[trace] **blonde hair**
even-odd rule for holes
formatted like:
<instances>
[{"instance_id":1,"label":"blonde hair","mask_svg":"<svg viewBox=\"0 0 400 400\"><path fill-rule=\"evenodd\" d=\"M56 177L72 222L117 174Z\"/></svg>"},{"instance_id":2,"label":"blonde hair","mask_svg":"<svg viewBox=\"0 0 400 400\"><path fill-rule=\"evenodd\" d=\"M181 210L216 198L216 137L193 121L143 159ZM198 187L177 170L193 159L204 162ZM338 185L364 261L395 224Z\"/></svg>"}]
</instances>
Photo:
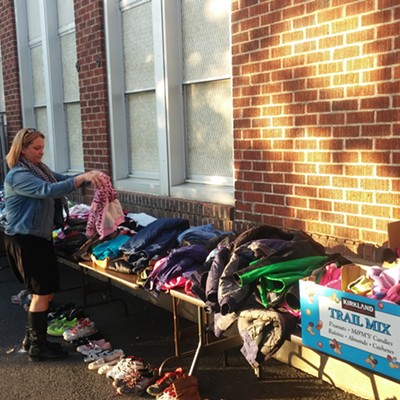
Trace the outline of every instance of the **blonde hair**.
<instances>
[{"instance_id":1,"label":"blonde hair","mask_svg":"<svg viewBox=\"0 0 400 400\"><path fill-rule=\"evenodd\" d=\"M37 130L32 128L23 128L16 134L13 140L12 144L8 153L6 156L6 161L9 168L13 168L18 162L21 155L21 151L29 146L36 138L40 137L44 139L45 138L44 134Z\"/></svg>"}]
</instances>

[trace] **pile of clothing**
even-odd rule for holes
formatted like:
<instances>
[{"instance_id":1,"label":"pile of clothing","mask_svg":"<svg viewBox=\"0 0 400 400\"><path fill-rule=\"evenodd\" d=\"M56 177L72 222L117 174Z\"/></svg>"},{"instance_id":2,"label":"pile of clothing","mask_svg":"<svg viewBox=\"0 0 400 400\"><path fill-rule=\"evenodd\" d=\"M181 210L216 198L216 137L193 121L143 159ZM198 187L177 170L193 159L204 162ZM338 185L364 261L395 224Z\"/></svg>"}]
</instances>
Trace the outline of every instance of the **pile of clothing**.
<instances>
[{"instance_id":1,"label":"pile of clothing","mask_svg":"<svg viewBox=\"0 0 400 400\"><path fill-rule=\"evenodd\" d=\"M232 232L215 229L212 224L190 226L189 221L182 218L156 218L143 214L125 213L123 221L114 227L106 236L99 231L92 232L90 237L84 232L86 241L70 254L76 260L91 260L100 267L121 273L137 275L137 285L156 294L178 287L205 302L205 311L213 315L211 328L217 337L223 336L234 323L243 339L242 352L252 367L259 366L276 352L300 320L298 284L300 279L315 273L333 260L340 264L348 261L325 253L325 249L304 232L288 232L278 228L266 225L254 227L238 235ZM77 217L74 209L69 213L80 221L89 220L92 207ZM92 228L102 224L91 224ZM74 229L69 225L69 233Z\"/></svg>"}]
</instances>

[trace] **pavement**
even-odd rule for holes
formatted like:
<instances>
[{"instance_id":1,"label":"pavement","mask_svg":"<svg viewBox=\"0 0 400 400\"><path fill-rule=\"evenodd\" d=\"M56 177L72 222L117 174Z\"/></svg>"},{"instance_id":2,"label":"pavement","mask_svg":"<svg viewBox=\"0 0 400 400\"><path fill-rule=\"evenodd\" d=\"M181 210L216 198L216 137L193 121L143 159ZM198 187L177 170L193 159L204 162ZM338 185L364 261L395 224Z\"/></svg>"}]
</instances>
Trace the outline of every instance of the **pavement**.
<instances>
[{"instance_id":1,"label":"pavement","mask_svg":"<svg viewBox=\"0 0 400 400\"><path fill-rule=\"evenodd\" d=\"M117 394L109 379L88 369L81 354L76 351L72 345L60 338L55 338L69 350L69 357L61 361L30 362L26 354L20 352L20 345L24 332L27 314L23 307L11 303L11 296L19 293L23 288L14 277L4 257L0 257L0 400L92 400L108 400L125 398L138 399L150 399L155 398L146 394L142 396L123 396ZM195 374L198 380L200 394L203 400L292 400L296 399L315 400L324 399L356 400L361 398L345 392L303 372L273 359L268 361L263 368L263 379L258 379L238 348L228 351L228 366L224 366L222 354L215 354L200 358ZM155 366L159 366L163 360L173 354L173 322L171 313L148 303L119 288L114 288L114 296L124 299L128 305L128 316L125 315L123 307L117 302L88 307L84 309L88 317L94 321L101 334L111 342L114 348L121 348L126 355L134 355ZM72 302L82 306L83 300L81 288L77 288L81 282L80 271L66 266L60 266L62 286L64 290L56 295L55 302L56 306ZM167 371L182 367L187 371L190 365L190 358L179 360L179 364L168 364ZM94 303L105 299L100 294L92 294L89 300ZM195 345L189 341L187 346Z\"/></svg>"}]
</instances>

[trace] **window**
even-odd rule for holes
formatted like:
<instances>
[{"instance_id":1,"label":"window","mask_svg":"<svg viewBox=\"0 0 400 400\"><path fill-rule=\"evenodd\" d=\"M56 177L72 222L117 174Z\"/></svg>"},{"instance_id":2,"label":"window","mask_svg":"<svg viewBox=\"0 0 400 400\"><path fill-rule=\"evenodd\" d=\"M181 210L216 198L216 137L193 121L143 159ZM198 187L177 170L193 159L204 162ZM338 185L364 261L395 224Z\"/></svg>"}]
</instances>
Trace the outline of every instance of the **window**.
<instances>
[{"instance_id":1,"label":"window","mask_svg":"<svg viewBox=\"0 0 400 400\"><path fill-rule=\"evenodd\" d=\"M105 20L109 78L112 146L114 179L117 188L121 189L229 204L233 202L233 150L230 41L230 1L226 0L125 0L117 3L110 0L105 2Z\"/></svg>"},{"instance_id":2,"label":"window","mask_svg":"<svg viewBox=\"0 0 400 400\"><path fill-rule=\"evenodd\" d=\"M74 17L73 8L73 0L57 0L58 28L58 32L60 41L61 59L63 91L63 97L68 146L68 170L71 172L79 172L84 170L83 159L82 127L81 122L81 113L79 97L79 79L76 67L77 58Z\"/></svg>"},{"instance_id":3,"label":"window","mask_svg":"<svg viewBox=\"0 0 400 400\"><path fill-rule=\"evenodd\" d=\"M57 2L45 2L38 0L26 0L15 3L20 73L23 119L24 126L34 127L42 131L46 137L46 149L43 161L58 172L74 172L83 170L83 160L80 115L78 75L75 68L76 58L73 4L73 0L57 0Z\"/></svg>"}]
</instances>

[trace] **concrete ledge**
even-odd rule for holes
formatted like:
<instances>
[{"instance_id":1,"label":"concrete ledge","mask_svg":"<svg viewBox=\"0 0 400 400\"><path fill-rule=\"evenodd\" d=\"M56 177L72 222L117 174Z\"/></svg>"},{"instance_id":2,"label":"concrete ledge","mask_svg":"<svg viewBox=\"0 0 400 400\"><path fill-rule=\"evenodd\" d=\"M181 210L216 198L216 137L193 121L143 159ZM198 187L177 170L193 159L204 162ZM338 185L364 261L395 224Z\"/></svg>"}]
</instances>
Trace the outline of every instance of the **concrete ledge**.
<instances>
[{"instance_id":1,"label":"concrete ledge","mask_svg":"<svg viewBox=\"0 0 400 400\"><path fill-rule=\"evenodd\" d=\"M314 350L306 347L301 344L301 338L297 336L292 336L291 341L286 341L284 344L274 356L277 360L294 367L311 375L317 377L330 384L347 392L369 400L397 400L400 393L400 382L395 381L373 373L360 367L355 366Z\"/></svg>"}]
</instances>

